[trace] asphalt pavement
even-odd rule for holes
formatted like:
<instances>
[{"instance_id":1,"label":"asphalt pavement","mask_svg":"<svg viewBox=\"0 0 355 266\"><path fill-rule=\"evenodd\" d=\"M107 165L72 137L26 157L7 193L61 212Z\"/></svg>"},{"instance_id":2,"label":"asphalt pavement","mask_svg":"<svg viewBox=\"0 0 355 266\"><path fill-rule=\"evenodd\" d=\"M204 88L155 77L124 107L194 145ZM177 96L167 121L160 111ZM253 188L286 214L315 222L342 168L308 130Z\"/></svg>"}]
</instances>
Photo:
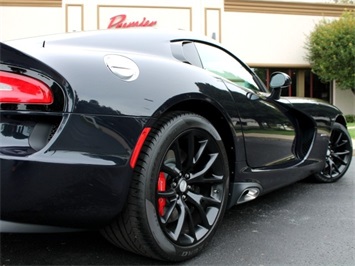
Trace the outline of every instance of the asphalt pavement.
<instances>
[{"instance_id":1,"label":"asphalt pavement","mask_svg":"<svg viewBox=\"0 0 355 266\"><path fill-rule=\"evenodd\" d=\"M278 190L247 203L236 206L227 211L222 224L210 245L202 254L192 260L174 265L295 265L300 266L308 265L351 266L355 265L355 156L347 174L338 182L330 184L319 184L303 181ZM1 234L1 265L167 265L165 263L145 258L114 247L104 239L96 232L82 232L78 233L38 234Z\"/></svg>"}]
</instances>

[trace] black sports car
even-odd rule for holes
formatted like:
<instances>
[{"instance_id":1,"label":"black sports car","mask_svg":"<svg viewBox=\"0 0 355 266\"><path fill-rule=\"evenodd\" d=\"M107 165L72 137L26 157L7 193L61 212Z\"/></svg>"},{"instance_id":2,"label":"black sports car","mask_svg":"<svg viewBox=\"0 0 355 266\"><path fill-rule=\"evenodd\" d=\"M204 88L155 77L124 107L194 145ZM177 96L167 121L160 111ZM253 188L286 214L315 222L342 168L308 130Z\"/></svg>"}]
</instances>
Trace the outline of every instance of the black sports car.
<instances>
[{"instance_id":1,"label":"black sports car","mask_svg":"<svg viewBox=\"0 0 355 266\"><path fill-rule=\"evenodd\" d=\"M47 225L74 228L99 228L104 236L115 245L136 253L158 259L176 261L191 258L201 251L211 239L221 222L225 210L237 204L243 203L283 186L311 176L321 182L333 182L342 177L349 167L352 156L352 145L343 114L335 107L317 99L280 97L282 89L290 86L291 80L286 74L278 72L272 75L268 89L252 70L231 53L215 42L183 31L169 32L153 29L123 29L49 36L1 43L0 85L1 121L0 148L1 170L1 220L25 224Z\"/></svg>"}]
</instances>

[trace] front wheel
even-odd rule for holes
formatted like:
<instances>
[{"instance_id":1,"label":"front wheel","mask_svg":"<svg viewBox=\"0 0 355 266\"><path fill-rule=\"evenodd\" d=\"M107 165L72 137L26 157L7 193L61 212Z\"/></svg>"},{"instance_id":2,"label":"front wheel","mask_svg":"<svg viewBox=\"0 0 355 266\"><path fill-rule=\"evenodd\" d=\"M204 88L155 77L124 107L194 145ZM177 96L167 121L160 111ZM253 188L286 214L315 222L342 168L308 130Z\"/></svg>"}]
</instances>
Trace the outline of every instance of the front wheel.
<instances>
[{"instance_id":1,"label":"front wheel","mask_svg":"<svg viewBox=\"0 0 355 266\"><path fill-rule=\"evenodd\" d=\"M350 136L346 128L342 125L338 123L334 123L330 138L326 156L325 167L321 172L314 175L315 179L318 181L326 183L334 182L340 179L346 172L351 162L353 150L352 149L352 141Z\"/></svg>"},{"instance_id":2,"label":"front wheel","mask_svg":"<svg viewBox=\"0 0 355 266\"><path fill-rule=\"evenodd\" d=\"M151 129L137 162L126 209L122 215L110 226L103 230L104 236L118 246L142 255L162 260L179 261L188 259L199 253L208 243L217 229L222 219L227 203L229 176L228 158L220 136L217 131L209 121L196 114L179 112L171 114L161 119L157 126Z\"/></svg>"}]
</instances>

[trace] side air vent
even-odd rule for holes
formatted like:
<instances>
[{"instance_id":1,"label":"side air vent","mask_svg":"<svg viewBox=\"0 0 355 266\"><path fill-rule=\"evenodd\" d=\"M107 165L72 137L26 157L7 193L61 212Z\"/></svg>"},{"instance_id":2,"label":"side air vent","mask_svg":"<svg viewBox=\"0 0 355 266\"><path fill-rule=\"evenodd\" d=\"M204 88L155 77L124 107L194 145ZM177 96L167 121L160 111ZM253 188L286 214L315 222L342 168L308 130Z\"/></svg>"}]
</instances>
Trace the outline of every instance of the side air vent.
<instances>
[{"instance_id":1,"label":"side air vent","mask_svg":"<svg viewBox=\"0 0 355 266\"><path fill-rule=\"evenodd\" d=\"M302 157L305 157L309 151L312 145L314 137L314 131L310 130L307 130L303 135L303 140L301 149Z\"/></svg>"}]
</instances>

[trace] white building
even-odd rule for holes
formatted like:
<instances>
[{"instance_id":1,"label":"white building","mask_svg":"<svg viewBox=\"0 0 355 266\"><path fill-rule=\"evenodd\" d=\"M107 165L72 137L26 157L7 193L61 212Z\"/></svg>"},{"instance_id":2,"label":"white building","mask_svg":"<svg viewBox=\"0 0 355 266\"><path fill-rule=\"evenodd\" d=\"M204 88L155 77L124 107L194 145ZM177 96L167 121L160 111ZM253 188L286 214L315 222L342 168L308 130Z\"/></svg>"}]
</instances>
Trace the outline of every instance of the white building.
<instances>
[{"instance_id":1,"label":"white building","mask_svg":"<svg viewBox=\"0 0 355 266\"><path fill-rule=\"evenodd\" d=\"M355 114L355 95L349 90L343 91L335 88L335 84L322 84L315 75L311 73L309 64L305 59L305 51L304 47L306 36L314 29L314 25L324 18L335 19L340 16L344 9L354 9L355 5L345 4L335 4L330 0L301 0L287 1L251 0L247 1L239 0L106 0L0 0L0 41L57 33L88 30L105 29L110 27L147 26L166 28L191 30L215 38L255 69L266 82L273 71L281 70L289 74L293 80L293 85L284 95L314 97L324 99L336 105L346 114Z\"/></svg>"}]
</instances>

